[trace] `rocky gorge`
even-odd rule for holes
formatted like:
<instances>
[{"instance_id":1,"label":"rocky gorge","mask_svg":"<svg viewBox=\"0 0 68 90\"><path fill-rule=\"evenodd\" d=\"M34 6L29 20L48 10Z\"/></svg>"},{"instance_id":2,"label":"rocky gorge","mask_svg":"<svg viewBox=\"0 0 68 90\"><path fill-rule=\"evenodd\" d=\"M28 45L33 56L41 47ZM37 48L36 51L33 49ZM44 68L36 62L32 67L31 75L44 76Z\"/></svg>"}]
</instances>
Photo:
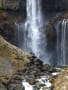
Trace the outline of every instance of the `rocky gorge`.
<instances>
[{"instance_id":1,"label":"rocky gorge","mask_svg":"<svg viewBox=\"0 0 68 90\"><path fill-rule=\"evenodd\" d=\"M46 64L33 53L31 52L26 52L22 50L21 49L17 44L18 43L17 40L18 39L16 33L16 28L15 23L24 23L26 20L27 13L26 12L26 0L0 0L0 90L26 90L25 87L24 82L27 82L34 88L30 90L68 90L68 66L61 66L55 65L54 67L50 66L52 65ZM50 52L51 49L55 50L55 49L57 42L56 25L59 24L60 29L59 27L60 36L61 38L62 28L62 23L63 19L67 20L68 18L68 1L66 0L59 0L61 1L53 0L49 0L51 1L46 0L42 0L41 2L42 6L42 10L44 14L45 17L47 11L49 14L53 12L56 12L56 14L52 16L48 19L47 24L45 24L44 29L44 33L46 34L47 40L47 48ZM61 14L57 14L60 11ZM46 23L45 20L44 23ZM45 60L46 62L46 57ZM56 60L55 61L56 63Z\"/></svg>"}]
</instances>

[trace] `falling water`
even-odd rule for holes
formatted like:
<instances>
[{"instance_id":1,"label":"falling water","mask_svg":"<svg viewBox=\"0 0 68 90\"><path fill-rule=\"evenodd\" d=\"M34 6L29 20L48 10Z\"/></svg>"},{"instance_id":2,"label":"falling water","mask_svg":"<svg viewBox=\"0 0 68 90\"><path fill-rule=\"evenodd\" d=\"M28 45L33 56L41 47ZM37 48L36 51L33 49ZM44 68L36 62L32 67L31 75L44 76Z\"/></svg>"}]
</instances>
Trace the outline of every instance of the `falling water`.
<instances>
[{"instance_id":1,"label":"falling water","mask_svg":"<svg viewBox=\"0 0 68 90\"><path fill-rule=\"evenodd\" d=\"M27 43L29 47L28 46L29 50L30 50L39 57L40 50L39 46L40 47L41 33L41 31L40 31L42 27L42 22L43 24L42 20L41 7L40 8L41 4L40 6L40 0L27 0L27 6L26 4L27 8L27 20L25 26L27 30L28 28L28 39L27 37L28 42L27 40L28 43Z\"/></svg>"},{"instance_id":2,"label":"falling water","mask_svg":"<svg viewBox=\"0 0 68 90\"><path fill-rule=\"evenodd\" d=\"M65 39L66 33L66 27L67 21L64 19L62 23L62 28L61 41L61 64L66 65L66 52L65 47L66 37Z\"/></svg>"},{"instance_id":3,"label":"falling water","mask_svg":"<svg viewBox=\"0 0 68 90\"><path fill-rule=\"evenodd\" d=\"M18 40L17 38L18 45L22 50L34 53L37 57L44 61L44 63L48 64L52 64L51 63L50 59L52 58L52 53L53 55L52 51L51 54L48 50L47 52L47 45L46 34L44 32L44 23L41 7L41 0L27 0L26 5L26 7L27 17L24 25L24 23L20 24L22 23L17 24L19 23L15 23L18 35L17 34Z\"/></svg>"},{"instance_id":4,"label":"falling water","mask_svg":"<svg viewBox=\"0 0 68 90\"><path fill-rule=\"evenodd\" d=\"M58 61L58 65L64 66L68 65L67 59L68 57L67 52L68 54L68 49L67 48L68 44L67 41L68 43L67 38L68 38L67 35L68 34L67 27L68 20L66 19L65 18L62 22L61 29L61 36L60 33L59 28L57 28L57 49Z\"/></svg>"},{"instance_id":5,"label":"falling water","mask_svg":"<svg viewBox=\"0 0 68 90\"><path fill-rule=\"evenodd\" d=\"M26 44L27 42L26 46L26 50L27 48L29 52L30 51L34 53L37 57L41 58L44 62L45 63L50 64L49 58L50 60L52 53L51 55L48 53L47 52L46 48L47 50L46 46L47 46L46 36L44 32L43 25L44 27L44 23L41 7L41 0L27 0L27 6L26 4L27 14L27 19L25 24L25 28L28 33L27 32L28 36L27 34L27 39L25 41Z\"/></svg>"}]
</instances>

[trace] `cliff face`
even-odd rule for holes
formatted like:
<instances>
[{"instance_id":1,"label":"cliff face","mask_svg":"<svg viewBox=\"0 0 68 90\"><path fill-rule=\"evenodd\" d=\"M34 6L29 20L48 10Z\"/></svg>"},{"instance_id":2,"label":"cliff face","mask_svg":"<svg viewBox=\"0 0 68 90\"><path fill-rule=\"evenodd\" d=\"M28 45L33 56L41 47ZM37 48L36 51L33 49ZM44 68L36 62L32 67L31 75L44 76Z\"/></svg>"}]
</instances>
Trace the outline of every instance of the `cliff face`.
<instances>
[{"instance_id":1,"label":"cliff face","mask_svg":"<svg viewBox=\"0 0 68 90\"><path fill-rule=\"evenodd\" d=\"M67 11L68 9L68 0L58 0L60 1L56 0L41 0L42 10L45 14L45 11L49 12L48 11L50 12L55 11L53 12L60 11ZM26 0L0 0L0 9L10 10L19 11L20 11L24 14L25 14L26 17Z\"/></svg>"},{"instance_id":2,"label":"cliff face","mask_svg":"<svg viewBox=\"0 0 68 90\"><path fill-rule=\"evenodd\" d=\"M48 11L55 11L53 12L58 11L67 11L68 9L68 0L42 0L42 7L43 9L41 10Z\"/></svg>"},{"instance_id":3,"label":"cliff face","mask_svg":"<svg viewBox=\"0 0 68 90\"><path fill-rule=\"evenodd\" d=\"M20 9L24 10L25 8L26 0L0 0L0 8L3 9L16 10L22 10Z\"/></svg>"},{"instance_id":4,"label":"cliff face","mask_svg":"<svg viewBox=\"0 0 68 90\"><path fill-rule=\"evenodd\" d=\"M44 10L49 11L57 11L68 10L68 0L58 0L60 1L56 0L41 0L43 10L46 11ZM3 9L17 10L21 10L24 11L25 10L26 12L26 0L0 0L0 8Z\"/></svg>"}]
</instances>

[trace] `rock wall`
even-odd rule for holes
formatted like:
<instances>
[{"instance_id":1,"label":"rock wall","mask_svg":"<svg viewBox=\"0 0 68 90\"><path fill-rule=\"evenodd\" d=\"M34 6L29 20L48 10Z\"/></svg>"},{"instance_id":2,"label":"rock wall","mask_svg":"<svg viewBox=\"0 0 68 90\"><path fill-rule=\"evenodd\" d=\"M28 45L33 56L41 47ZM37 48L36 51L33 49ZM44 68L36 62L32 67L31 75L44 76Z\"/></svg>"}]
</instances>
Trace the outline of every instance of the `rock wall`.
<instances>
[{"instance_id":1,"label":"rock wall","mask_svg":"<svg viewBox=\"0 0 68 90\"><path fill-rule=\"evenodd\" d=\"M43 11L61 11L66 10L64 11L68 10L68 0L58 0L60 1L56 0L41 0L41 4L42 4ZM3 9L17 10L21 10L23 11L21 12L26 11L26 0L0 0L0 8Z\"/></svg>"},{"instance_id":2,"label":"rock wall","mask_svg":"<svg viewBox=\"0 0 68 90\"><path fill-rule=\"evenodd\" d=\"M46 11L55 11L53 12L60 11L67 11L68 9L68 0L42 0L42 7L43 9L41 10ZM44 2L44 3L43 4L43 2Z\"/></svg>"},{"instance_id":3,"label":"rock wall","mask_svg":"<svg viewBox=\"0 0 68 90\"><path fill-rule=\"evenodd\" d=\"M19 14L16 12L12 13L14 12L10 13L2 10L0 10L0 35L1 35L8 41L15 45L16 45L18 38L16 36L16 31L17 29L15 24L16 22L20 23L25 21L25 16L24 15L19 13ZM17 35L18 35L18 34L17 33Z\"/></svg>"},{"instance_id":4,"label":"rock wall","mask_svg":"<svg viewBox=\"0 0 68 90\"><path fill-rule=\"evenodd\" d=\"M22 8L22 10L25 6L25 0L0 0L0 8L5 9L17 10L21 8ZM24 5L21 5L22 4ZM21 7L21 6L22 6L23 7Z\"/></svg>"}]
</instances>

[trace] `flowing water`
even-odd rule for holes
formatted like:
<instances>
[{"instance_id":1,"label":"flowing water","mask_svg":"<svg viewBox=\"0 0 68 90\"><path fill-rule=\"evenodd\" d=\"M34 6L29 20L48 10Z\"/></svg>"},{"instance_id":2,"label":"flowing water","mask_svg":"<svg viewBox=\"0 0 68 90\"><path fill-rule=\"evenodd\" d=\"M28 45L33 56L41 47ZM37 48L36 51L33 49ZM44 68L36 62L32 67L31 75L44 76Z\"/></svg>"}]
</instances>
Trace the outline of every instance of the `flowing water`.
<instances>
[{"instance_id":1,"label":"flowing water","mask_svg":"<svg viewBox=\"0 0 68 90\"><path fill-rule=\"evenodd\" d=\"M36 83L37 81L39 86L40 85L38 89L35 85L30 85L29 82L28 82L25 80L22 81L22 84L25 90L44 90L44 85L47 89L48 90L52 87L52 82L51 84L49 80L50 76L42 76L38 79L36 79Z\"/></svg>"},{"instance_id":2,"label":"flowing water","mask_svg":"<svg viewBox=\"0 0 68 90\"><path fill-rule=\"evenodd\" d=\"M28 51L26 50L30 51L35 54L35 55L43 60L45 61L43 62L50 64L49 60L51 56L48 52L47 54L47 48L46 47L47 45L46 36L43 29L44 23L42 12L41 7L41 0L30 0L32 1L27 0L26 7L27 15L27 19L25 25L25 31L27 32L27 36L26 34L27 38L25 37L26 38L25 43L26 43L25 47L26 45L25 50Z\"/></svg>"},{"instance_id":3,"label":"flowing water","mask_svg":"<svg viewBox=\"0 0 68 90\"><path fill-rule=\"evenodd\" d=\"M32 1L27 0L27 6L26 4L27 8L26 6L27 10L27 20L25 24L26 29L28 32L27 40L28 44L27 42L28 46L27 46L30 51L31 49L31 53L32 52L39 57L40 55L40 53L41 49L40 51L41 47L40 49L41 42L40 44L41 40L41 34L42 22L43 24L42 20L41 7L40 8L41 4L40 6L40 0L30 0Z\"/></svg>"},{"instance_id":4,"label":"flowing water","mask_svg":"<svg viewBox=\"0 0 68 90\"><path fill-rule=\"evenodd\" d=\"M24 25L24 23L15 23L16 27L17 34L16 32L17 39L15 40L17 40L17 44L19 45L16 45L22 49L22 50L34 53L37 57L44 61L44 63L49 64L50 64L50 65L54 63L54 61L52 57L56 55L52 55L54 54L52 53L56 54L54 52L54 50L50 50L49 48L49 52L47 48L47 43L46 34L44 32L44 22L43 17L45 16L42 15L41 4L41 0L27 0L26 5L27 17ZM47 20L47 18L45 22L46 24ZM51 60L52 58L52 62Z\"/></svg>"},{"instance_id":5,"label":"flowing water","mask_svg":"<svg viewBox=\"0 0 68 90\"><path fill-rule=\"evenodd\" d=\"M19 23L21 24L14 23L16 24L17 32L18 30L17 34L18 33L17 37L18 36L17 42L19 47L23 50L34 53L35 55L43 60L44 60L44 62L49 64L50 63L49 60L51 55L49 56L46 49L47 44L46 40L46 36L43 29L44 25L44 24L41 8L41 0L27 0L26 4L27 18L24 25L24 23ZM25 26L25 30L24 28ZM46 58L46 62L45 60Z\"/></svg>"},{"instance_id":6,"label":"flowing water","mask_svg":"<svg viewBox=\"0 0 68 90\"><path fill-rule=\"evenodd\" d=\"M61 30L60 32L60 25L59 21L57 26L56 24L57 43L57 50L55 46L55 50L54 48L47 48L47 43L46 34L44 32L44 23L41 7L41 0L27 0L26 5L27 17L24 25L24 23L18 23L20 24L14 23L16 24L17 32L18 30L16 37L17 35L17 41L18 45L22 50L30 52L35 54L36 56L44 61L44 63L52 65L64 65L64 66L68 65L68 61L67 60L68 56L67 52L68 54L68 47L67 49L68 43L67 44L68 40L67 42L68 35L68 30L67 32L68 26L68 20L66 19L65 19L62 21Z\"/></svg>"},{"instance_id":7,"label":"flowing water","mask_svg":"<svg viewBox=\"0 0 68 90\"><path fill-rule=\"evenodd\" d=\"M67 21L65 20L64 19L62 23L62 27L61 40L61 64L66 65L66 50L65 46L66 38L66 27Z\"/></svg>"},{"instance_id":8,"label":"flowing water","mask_svg":"<svg viewBox=\"0 0 68 90\"><path fill-rule=\"evenodd\" d=\"M58 61L58 65L64 66L68 65L67 59L68 57L68 53L67 55L68 51L68 42L67 44L68 40L67 38L68 38L67 34L68 36L68 30L67 32L68 27L67 23L68 25L68 20L66 19L64 19L61 24L61 31L60 30L59 26L58 24L57 33L57 53ZM59 33L61 32L61 34Z\"/></svg>"}]
</instances>

